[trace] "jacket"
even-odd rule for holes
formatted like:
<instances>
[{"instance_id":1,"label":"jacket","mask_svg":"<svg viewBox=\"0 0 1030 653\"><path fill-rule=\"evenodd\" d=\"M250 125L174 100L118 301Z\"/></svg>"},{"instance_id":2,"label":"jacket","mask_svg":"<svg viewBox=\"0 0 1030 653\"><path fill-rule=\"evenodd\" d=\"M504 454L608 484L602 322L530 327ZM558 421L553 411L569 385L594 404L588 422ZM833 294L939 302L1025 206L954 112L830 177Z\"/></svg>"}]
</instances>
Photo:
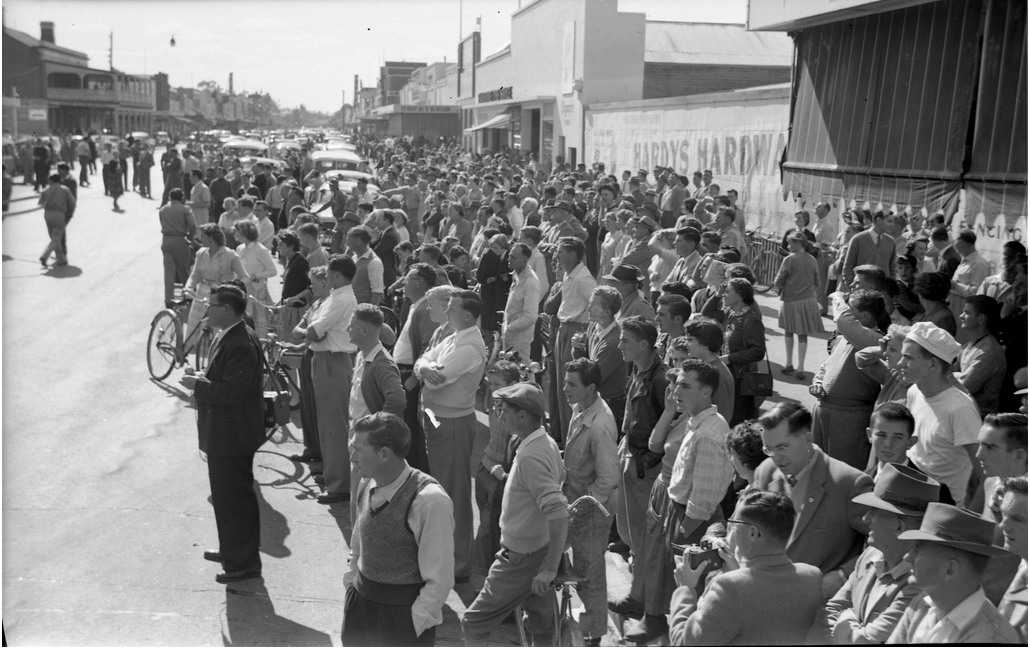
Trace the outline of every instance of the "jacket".
<instances>
[{"instance_id":1,"label":"jacket","mask_svg":"<svg viewBox=\"0 0 1030 653\"><path fill-rule=\"evenodd\" d=\"M199 444L200 450L209 455L232 456L251 456L265 441L263 410L263 362L259 339L252 330L241 322L226 331L215 345L211 362L204 376L199 378L194 390L197 407Z\"/></svg>"},{"instance_id":2,"label":"jacket","mask_svg":"<svg viewBox=\"0 0 1030 653\"><path fill-rule=\"evenodd\" d=\"M370 363L366 361L362 375L361 392L369 413L384 411L403 418L406 398L401 382L399 370L390 353L383 348Z\"/></svg>"},{"instance_id":3,"label":"jacket","mask_svg":"<svg viewBox=\"0 0 1030 653\"><path fill-rule=\"evenodd\" d=\"M794 497L793 502L798 513L787 547L787 554L792 561L817 566L824 574L843 567L846 572L862 549L868 529L862 519L866 509L850 500L854 497L873 490L873 483L869 476L829 456L814 445L813 463L805 497ZM770 457L756 467L753 487L790 496L790 487L785 476L776 466Z\"/></svg>"}]
</instances>

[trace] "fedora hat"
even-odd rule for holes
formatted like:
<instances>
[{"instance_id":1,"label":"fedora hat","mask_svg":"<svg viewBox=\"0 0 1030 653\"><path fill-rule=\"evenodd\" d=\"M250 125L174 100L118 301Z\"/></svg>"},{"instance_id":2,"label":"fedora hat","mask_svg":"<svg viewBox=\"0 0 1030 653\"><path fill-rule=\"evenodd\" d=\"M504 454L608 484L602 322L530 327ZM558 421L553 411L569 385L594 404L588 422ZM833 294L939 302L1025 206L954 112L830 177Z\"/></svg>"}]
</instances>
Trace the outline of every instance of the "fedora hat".
<instances>
[{"instance_id":1,"label":"fedora hat","mask_svg":"<svg viewBox=\"0 0 1030 653\"><path fill-rule=\"evenodd\" d=\"M929 504L940 501L940 484L923 473L910 467L891 463L885 466L878 476L873 491L853 497L852 502L886 511L891 513L910 516L920 516L924 514Z\"/></svg>"},{"instance_id":2,"label":"fedora hat","mask_svg":"<svg viewBox=\"0 0 1030 653\"><path fill-rule=\"evenodd\" d=\"M933 542L977 554L994 557L1011 554L1007 550L992 545L996 524L992 521L984 518L973 512L943 503L931 503L926 509L920 528L903 532L898 535L898 540L923 541Z\"/></svg>"},{"instance_id":3,"label":"fedora hat","mask_svg":"<svg viewBox=\"0 0 1030 653\"><path fill-rule=\"evenodd\" d=\"M631 283L639 283L645 280L645 277L637 266L626 264L621 264L613 270L611 274L604 275L600 278L610 281L617 281Z\"/></svg>"}]
</instances>

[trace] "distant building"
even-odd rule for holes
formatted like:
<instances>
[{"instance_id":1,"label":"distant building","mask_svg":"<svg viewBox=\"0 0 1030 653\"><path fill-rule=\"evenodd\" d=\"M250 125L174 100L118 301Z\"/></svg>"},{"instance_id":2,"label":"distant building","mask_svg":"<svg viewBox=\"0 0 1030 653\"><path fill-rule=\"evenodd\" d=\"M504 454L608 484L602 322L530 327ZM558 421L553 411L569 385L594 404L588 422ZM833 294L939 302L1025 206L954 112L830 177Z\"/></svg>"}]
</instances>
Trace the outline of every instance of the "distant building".
<instances>
[{"instance_id":1,"label":"distant building","mask_svg":"<svg viewBox=\"0 0 1030 653\"><path fill-rule=\"evenodd\" d=\"M387 61L380 69L378 106L383 106L400 103L400 91L410 80L411 75L416 69L426 67L426 62L405 62Z\"/></svg>"},{"instance_id":2,"label":"distant building","mask_svg":"<svg viewBox=\"0 0 1030 653\"><path fill-rule=\"evenodd\" d=\"M86 54L56 45L54 23L41 22L40 38L3 26L3 93L5 97L18 97L21 106L17 110L16 124L8 125L11 116L4 112L4 128L19 133L69 133L107 130L117 134L152 130L155 107L155 87L152 77L129 74L115 70L103 70L91 68Z\"/></svg>"}]
</instances>

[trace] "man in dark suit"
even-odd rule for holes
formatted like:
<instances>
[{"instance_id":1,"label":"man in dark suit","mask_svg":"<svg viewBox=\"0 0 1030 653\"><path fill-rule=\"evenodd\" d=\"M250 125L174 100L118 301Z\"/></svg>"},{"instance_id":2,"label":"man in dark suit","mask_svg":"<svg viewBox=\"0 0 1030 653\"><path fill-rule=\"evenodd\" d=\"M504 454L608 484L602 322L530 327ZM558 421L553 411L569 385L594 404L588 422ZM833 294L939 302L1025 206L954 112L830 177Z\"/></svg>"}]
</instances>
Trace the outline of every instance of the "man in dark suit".
<instances>
[{"instance_id":1,"label":"man in dark suit","mask_svg":"<svg viewBox=\"0 0 1030 653\"><path fill-rule=\"evenodd\" d=\"M866 474L827 455L811 440L812 415L806 408L794 401L783 401L761 416L763 448L770 456L757 467L752 487L781 493L791 498L798 515L787 546L787 553L792 562L812 564L823 572L823 598L830 598L843 586L862 548L869 528L863 521L864 508L851 500L859 495L873 490L873 482Z\"/></svg>"},{"instance_id":2,"label":"man in dark suit","mask_svg":"<svg viewBox=\"0 0 1030 653\"><path fill-rule=\"evenodd\" d=\"M387 289L397 281L397 264L394 249L400 242L400 236L394 224L395 216L391 209L378 210L376 222L373 226L379 230L381 235L373 248L374 252L383 263L383 277L384 285ZM386 297L388 302L390 297Z\"/></svg>"},{"instance_id":3,"label":"man in dark suit","mask_svg":"<svg viewBox=\"0 0 1030 653\"><path fill-rule=\"evenodd\" d=\"M198 416L199 447L207 457L211 494L219 540L219 549L204 551L205 559L221 563L224 570L216 576L216 582L227 583L261 576L259 506L254 488L253 457L265 440L263 421L262 354L257 336L243 321L247 301L245 293L229 283L214 287L210 296L209 320L211 327L222 330L212 345L212 357L206 371L188 369L180 384L194 392Z\"/></svg>"}]
</instances>

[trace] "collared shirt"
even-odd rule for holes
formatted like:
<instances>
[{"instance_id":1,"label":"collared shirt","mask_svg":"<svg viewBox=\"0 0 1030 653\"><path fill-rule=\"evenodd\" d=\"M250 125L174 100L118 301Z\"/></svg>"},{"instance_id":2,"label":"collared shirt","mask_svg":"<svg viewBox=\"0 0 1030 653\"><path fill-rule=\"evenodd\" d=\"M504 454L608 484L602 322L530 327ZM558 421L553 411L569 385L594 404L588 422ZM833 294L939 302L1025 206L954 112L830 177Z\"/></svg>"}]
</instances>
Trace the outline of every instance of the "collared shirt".
<instances>
[{"instance_id":1,"label":"collared shirt","mask_svg":"<svg viewBox=\"0 0 1030 653\"><path fill-rule=\"evenodd\" d=\"M573 271L567 274L561 283L562 300L558 310L557 316L560 322L586 322L590 295L597 285L595 280L586 266L581 262Z\"/></svg>"},{"instance_id":2,"label":"collared shirt","mask_svg":"<svg viewBox=\"0 0 1030 653\"><path fill-rule=\"evenodd\" d=\"M549 519L568 519L568 502L561 488L565 479L565 469L556 443L541 427L530 434L519 444L503 493L500 521L501 545L515 553L528 554L543 548L549 541Z\"/></svg>"},{"instance_id":3,"label":"collared shirt","mask_svg":"<svg viewBox=\"0 0 1030 653\"><path fill-rule=\"evenodd\" d=\"M348 285L331 290L330 294L326 301L317 308L312 315L309 325L319 337L325 335L324 339L310 344L309 348L316 352L337 352L354 353L357 349L350 340L346 330L357 303L352 288Z\"/></svg>"},{"instance_id":4,"label":"collared shirt","mask_svg":"<svg viewBox=\"0 0 1030 653\"><path fill-rule=\"evenodd\" d=\"M673 266L666 278L665 281L669 282L678 281L686 283L694 274L702 260L702 256L699 251L695 250L685 258L679 258Z\"/></svg>"},{"instance_id":5,"label":"collared shirt","mask_svg":"<svg viewBox=\"0 0 1030 653\"><path fill-rule=\"evenodd\" d=\"M160 209L159 214L162 235L168 236L192 238L196 234L197 226L193 213L190 208L179 202L173 201Z\"/></svg>"},{"instance_id":6,"label":"collared shirt","mask_svg":"<svg viewBox=\"0 0 1030 653\"><path fill-rule=\"evenodd\" d=\"M513 282L506 303L503 330L505 343L510 345L509 340L516 342L532 341L533 332L538 316L538 309L543 293L542 286L535 272L527 265L522 271L512 275Z\"/></svg>"},{"instance_id":7,"label":"collared shirt","mask_svg":"<svg viewBox=\"0 0 1030 653\"><path fill-rule=\"evenodd\" d=\"M620 483L620 471L617 447L617 428L614 417L606 402L598 395L594 402L584 410L580 403L573 406L564 453L566 480L563 487L566 497L570 503L581 497L588 494L596 499L610 511L614 509L614 494Z\"/></svg>"},{"instance_id":8,"label":"collared shirt","mask_svg":"<svg viewBox=\"0 0 1030 653\"><path fill-rule=\"evenodd\" d=\"M410 330L414 315L419 306L427 300L425 295L413 303L410 308L408 314L408 318L403 325L395 343L393 355L395 362L399 365L414 365L413 353L410 340Z\"/></svg>"},{"instance_id":9,"label":"collared shirt","mask_svg":"<svg viewBox=\"0 0 1030 653\"><path fill-rule=\"evenodd\" d=\"M485 346L479 328L474 325L450 335L422 355L414 365L414 373L423 383L423 401L427 408L431 408L440 417L460 417L474 412L475 397L486 363ZM423 372L428 368L441 372L447 378L441 385L423 379Z\"/></svg>"},{"instance_id":10,"label":"collared shirt","mask_svg":"<svg viewBox=\"0 0 1030 653\"><path fill-rule=\"evenodd\" d=\"M361 388L364 371L366 364L374 361L381 351L383 351L383 347L381 343L376 343L375 347L367 354L357 356L354 368L349 406L349 410L351 423L355 422L356 420L369 414L369 411L364 399L364 395Z\"/></svg>"},{"instance_id":11,"label":"collared shirt","mask_svg":"<svg viewBox=\"0 0 1030 653\"><path fill-rule=\"evenodd\" d=\"M362 259L369 259L366 268L369 281L372 293L378 293L382 294L384 291L384 283L383 278L384 268L381 260L370 247L364 254L358 255L354 254L352 258L356 264Z\"/></svg>"},{"instance_id":12,"label":"collared shirt","mask_svg":"<svg viewBox=\"0 0 1030 653\"><path fill-rule=\"evenodd\" d=\"M546 293L549 288L549 281L547 263L545 257L537 248L533 248L529 261L529 265L534 271L537 276L541 286L541 291Z\"/></svg>"},{"instance_id":13,"label":"collared shirt","mask_svg":"<svg viewBox=\"0 0 1030 653\"><path fill-rule=\"evenodd\" d=\"M725 495L733 476L734 469L726 445L726 437L730 430L726 420L717 412L717 407L713 405L699 413L688 418L685 435L676 456L668 489L669 496L677 503L686 506L686 517L695 520L706 520L713 514Z\"/></svg>"},{"instance_id":14,"label":"collared shirt","mask_svg":"<svg viewBox=\"0 0 1030 653\"><path fill-rule=\"evenodd\" d=\"M418 545L418 560L419 572L425 582L411 608L413 622L417 635L443 622L442 608L454 585L454 568L453 537L454 523L452 502L441 486L435 483L430 483L419 491L412 502L407 523ZM403 471L389 485L377 488L374 479L369 479L368 486L370 494L369 506L380 507L393 498L413 471L405 462ZM360 529L354 527L350 544L351 552L348 569L344 576L344 587L349 587L362 566Z\"/></svg>"},{"instance_id":15,"label":"collared shirt","mask_svg":"<svg viewBox=\"0 0 1030 653\"><path fill-rule=\"evenodd\" d=\"M991 273L990 264L975 250L962 258L952 278L954 287L952 292L962 297L967 297L975 294L982 283Z\"/></svg>"},{"instance_id":16,"label":"collared shirt","mask_svg":"<svg viewBox=\"0 0 1030 653\"><path fill-rule=\"evenodd\" d=\"M211 204L211 194L209 188L202 182L193 185L191 190L189 206L194 212L198 220L202 222L207 222L209 209Z\"/></svg>"},{"instance_id":17,"label":"collared shirt","mask_svg":"<svg viewBox=\"0 0 1030 653\"><path fill-rule=\"evenodd\" d=\"M613 232L611 231L607 232L601 245L599 268L599 273L601 275L610 273L614 266L614 260L621 257L619 255L621 247L627 237L623 231L619 230Z\"/></svg>"},{"instance_id":18,"label":"collared shirt","mask_svg":"<svg viewBox=\"0 0 1030 653\"><path fill-rule=\"evenodd\" d=\"M982 588L978 587L975 591L946 614L942 616L928 595L923 598L929 608L924 617L916 627L913 638L908 643L942 644L955 643L957 635L975 618L980 609L988 600Z\"/></svg>"}]
</instances>

